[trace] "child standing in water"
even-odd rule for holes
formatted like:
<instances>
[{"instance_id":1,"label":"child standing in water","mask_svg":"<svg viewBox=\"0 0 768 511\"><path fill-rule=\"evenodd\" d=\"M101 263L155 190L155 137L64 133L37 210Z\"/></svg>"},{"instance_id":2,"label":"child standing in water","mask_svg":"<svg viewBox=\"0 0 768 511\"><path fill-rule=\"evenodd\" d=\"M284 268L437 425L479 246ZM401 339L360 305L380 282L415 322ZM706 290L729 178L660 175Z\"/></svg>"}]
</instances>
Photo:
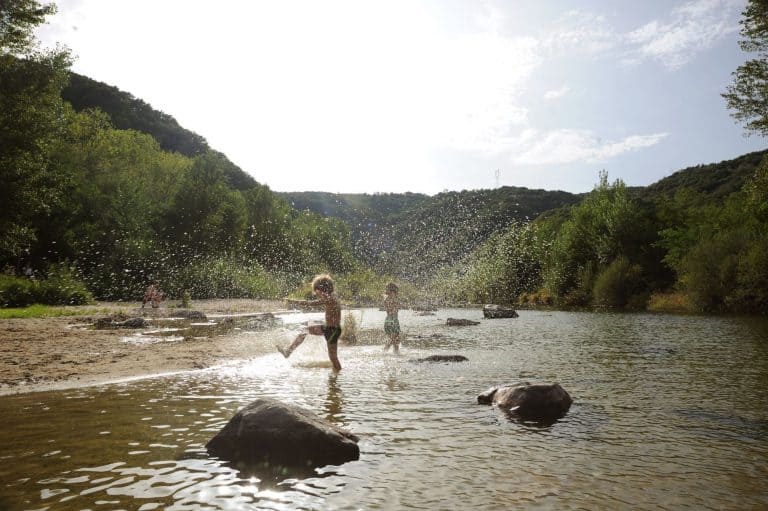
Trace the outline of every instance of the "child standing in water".
<instances>
[{"instance_id":1,"label":"child standing in water","mask_svg":"<svg viewBox=\"0 0 768 511\"><path fill-rule=\"evenodd\" d=\"M400 306L398 299L398 286L391 281L386 287L384 302L384 308L387 314L384 325L385 334L390 337L384 348L384 352L388 350L390 346L393 346L393 352L399 355L400 335L400 328L398 314Z\"/></svg>"},{"instance_id":2,"label":"child standing in water","mask_svg":"<svg viewBox=\"0 0 768 511\"><path fill-rule=\"evenodd\" d=\"M338 340L341 334L341 304L334 290L334 284L330 275L322 274L315 277L312 283L313 292L318 296L319 300L286 300L290 303L309 306L323 305L325 310L325 323L321 325L311 325L306 332L301 332L287 349L278 346L278 350L287 358L304 340L308 334L324 336L327 342L328 355L335 371L341 371L341 366L337 354Z\"/></svg>"}]
</instances>

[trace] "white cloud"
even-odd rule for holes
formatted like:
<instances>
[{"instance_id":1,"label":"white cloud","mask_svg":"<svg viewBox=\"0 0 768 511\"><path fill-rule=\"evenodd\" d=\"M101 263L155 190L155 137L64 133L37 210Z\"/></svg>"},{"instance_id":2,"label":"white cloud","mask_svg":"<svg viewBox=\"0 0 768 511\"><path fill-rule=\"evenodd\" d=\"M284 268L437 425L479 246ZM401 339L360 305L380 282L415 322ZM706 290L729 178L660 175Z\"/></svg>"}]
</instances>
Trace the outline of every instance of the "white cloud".
<instances>
[{"instance_id":1,"label":"white cloud","mask_svg":"<svg viewBox=\"0 0 768 511\"><path fill-rule=\"evenodd\" d=\"M422 117L430 120L428 130L421 129L417 136L430 139L433 146L449 146L462 150L492 153L506 150L510 127L528 124L528 109L521 103L521 96L532 74L542 63L535 40L528 38L505 38L494 35L482 34L453 39L440 46L432 55L432 63L425 69L422 65L412 85L415 89L414 108L422 113Z\"/></svg>"},{"instance_id":2,"label":"white cloud","mask_svg":"<svg viewBox=\"0 0 768 511\"><path fill-rule=\"evenodd\" d=\"M542 47L548 52L555 55L564 54L575 54L592 55L602 53L614 47L618 38L616 34L604 16L580 11L570 11L554 23L554 28L541 36Z\"/></svg>"},{"instance_id":3,"label":"white cloud","mask_svg":"<svg viewBox=\"0 0 768 511\"><path fill-rule=\"evenodd\" d=\"M550 90L544 93L544 99L551 100L558 99L565 96L570 92L570 88L566 85L565 85L557 89Z\"/></svg>"},{"instance_id":4,"label":"white cloud","mask_svg":"<svg viewBox=\"0 0 768 511\"><path fill-rule=\"evenodd\" d=\"M539 165L550 164L564 164L578 162L593 162L605 160L627 152L655 145L669 134L659 133L648 135L633 135L616 142L604 142L590 131L562 129L549 132L542 135L534 130L525 131L518 140L522 152L513 158L513 162L517 164Z\"/></svg>"},{"instance_id":5,"label":"white cloud","mask_svg":"<svg viewBox=\"0 0 768 511\"><path fill-rule=\"evenodd\" d=\"M671 14L671 20L665 23L658 20L652 21L627 34L626 40L633 47L629 50L633 55L624 61L628 63L636 62L640 59L653 59L661 62L670 69L677 69L686 63L696 54L711 47L717 42L738 31L738 15L741 2L734 0L695 0L674 9Z\"/></svg>"}]
</instances>

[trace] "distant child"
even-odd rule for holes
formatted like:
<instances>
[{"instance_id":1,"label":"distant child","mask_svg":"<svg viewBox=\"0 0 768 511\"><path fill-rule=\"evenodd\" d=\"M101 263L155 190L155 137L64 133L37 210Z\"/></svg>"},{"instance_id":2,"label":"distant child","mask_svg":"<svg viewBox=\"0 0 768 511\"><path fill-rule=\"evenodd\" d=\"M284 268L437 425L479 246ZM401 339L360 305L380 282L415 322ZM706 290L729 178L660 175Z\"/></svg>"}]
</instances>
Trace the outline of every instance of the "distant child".
<instances>
[{"instance_id":1,"label":"distant child","mask_svg":"<svg viewBox=\"0 0 768 511\"><path fill-rule=\"evenodd\" d=\"M393 283L389 283L386 287L384 302L383 304L387 314L384 324L384 333L390 337L383 350L387 351L391 345L395 354L399 354L400 336L400 328L398 314L400 306L398 299L398 286Z\"/></svg>"},{"instance_id":2,"label":"distant child","mask_svg":"<svg viewBox=\"0 0 768 511\"><path fill-rule=\"evenodd\" d=\"M341 334L341 304L334 290L334 284L332 278L326 274L315 276L312 283L313 292L318 296L320 300L297 300L287 299L289 303L307 306L323 305L325 310L325 325L313 325L309 327L307 332L301 332L287 349L278 346L278 350L287 358L304 340L308 334L324 336L327 342L328 355L335 371L341 371L341 366L337 354L338 340Z\"/></svg>"},{"instance_id":3,"label":"distant child","mask_svg":"<svg viewBox=\"0 0 768 511\"><path fill-rule=\"evenodd\" d=\"M142 304L142 308L144 308L147 302L151 303L152 308L158 308L161 302L164 298L164 294L160 290L158 286L157 281L152 281L150 285L147 288L143 297Z\"/></svg>"}]
</instances>

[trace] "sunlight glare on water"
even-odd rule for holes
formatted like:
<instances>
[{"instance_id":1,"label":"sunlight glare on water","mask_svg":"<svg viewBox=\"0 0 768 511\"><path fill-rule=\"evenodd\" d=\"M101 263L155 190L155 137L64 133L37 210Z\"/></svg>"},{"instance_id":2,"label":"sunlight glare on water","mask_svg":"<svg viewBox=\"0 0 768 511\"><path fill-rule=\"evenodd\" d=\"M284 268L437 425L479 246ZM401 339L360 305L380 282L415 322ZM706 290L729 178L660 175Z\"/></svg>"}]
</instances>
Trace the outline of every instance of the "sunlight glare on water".
<instances>
[{"instance_id":1,"label":"sunlight glare on water","mask_svg":"<svg viewBox=\"0 0 768 511\"><path fill-rule=\"evenodd\" d=\"M482 320L480 310L440 310L436 316L418 316L409 310L400 313L406 338L401 357L382 352L382 311L367 309L355 313L363 331L377 329L373 340L339 348L343 372L331 372L323 338L311 335L288 361L276 353L232 365L178 375L84 389L3 397L0 401L5 442L0 469L0 509L660 509L758 509L768 507L768 419L764 404L768 395L768 351L765 321L721 318L521 311L518 319ZM224 426L237 409L258 397L271 397L309 409L360 436L360 460L276 479L240 471L207 455L203 445ZM522 382L560 382L575 400L567 416L549 427L512 422L492 408L476 404L476 395L493 385ZM304 322L319 318L314 314L296 315L274 331L274 343L288 343ZM414 363L412 359L434 354L465 354L470 362L450 364ZM447 316L481 320L479 326L450 328L444 325Z\"/></svg>"}]
</instances>

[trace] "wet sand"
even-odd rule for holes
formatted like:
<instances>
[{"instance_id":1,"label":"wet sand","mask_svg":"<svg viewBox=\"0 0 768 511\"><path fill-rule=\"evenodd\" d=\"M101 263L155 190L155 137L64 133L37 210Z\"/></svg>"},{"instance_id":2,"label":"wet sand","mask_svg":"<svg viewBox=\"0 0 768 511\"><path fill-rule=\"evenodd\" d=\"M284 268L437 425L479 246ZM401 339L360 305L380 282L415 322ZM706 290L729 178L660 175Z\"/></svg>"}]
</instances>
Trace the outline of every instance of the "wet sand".
<instances>
[{"instance_id":1,"label":"wet sand","mask_svg":"<svg viewBox=\"0 0 768 511\"><path fill-rule=\"evenodd\" d=\"M80 315L52 318L18 319L0 319L0 395L75 387L174 372L198 369L261 355L275 348L253 336L218 336L187 339L182 342L163 342L140 344L125 342L125 338L141 331L133 329L93 329L92 324L96 319L115 314L131 317L159 318L173 315L175 304L164 304L158 309L141 309L140 303L101 303L95 306L71 308ZM193 302L190 308L208 315L285 311L285 305L282 301L264 300L206 300Z\"/></svg>"}]
</instances>

